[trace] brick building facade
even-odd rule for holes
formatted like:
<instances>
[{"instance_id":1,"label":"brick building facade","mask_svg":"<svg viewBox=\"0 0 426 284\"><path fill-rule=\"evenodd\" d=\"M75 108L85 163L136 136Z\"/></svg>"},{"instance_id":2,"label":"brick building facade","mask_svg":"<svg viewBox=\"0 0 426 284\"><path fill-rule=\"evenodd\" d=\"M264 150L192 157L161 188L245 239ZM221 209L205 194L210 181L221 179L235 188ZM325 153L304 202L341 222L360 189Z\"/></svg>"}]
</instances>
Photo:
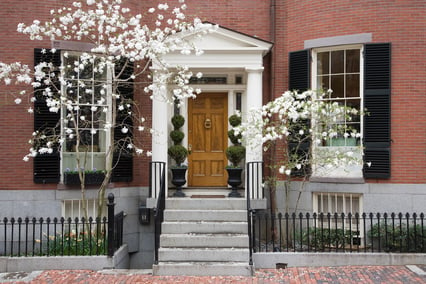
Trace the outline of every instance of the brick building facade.
<instances>
[{"instance_id":1,"label":"brick building facade","mask_svg":"<svg viewBox=\"0 0 426 284\"><path fill-rule=\"evenodd\" d=\"M299 209L307 211L326 209L320 205L324 202L337 207L346 202L362 211L422 212L426 203L426 110L426 98L423 93L426 88L426 35L426 3L421 0L396 1L378 0L349 1L265 0L229 1L217 0L207 1L187 0L187 15L195 15L205 21L215 23L229 31L228 37L264 48L271 42L270 50L263 53L262 102L267 102L293 87L299 89L321 87L342 88L343 96L360 108L365 107L373 113L359 121L359 129L364 135L365 159L372 162L372 168L357 169L358 173L347 179L336 176L326 177L319 175L307 186L299 202ZM19 105L15 104L11 95L16 89L12 86L2 86L0 92L2 96L0 123L0 161L2 165L0 172L0 215L20 215L34 216L63 214L63 200L79 199L79 192L60 183L34 183L33 163L21 161L29 148L27 142L34 128L33 118ZM16 32L16 25L21 22L29 23L34 19L44 20L48 18L50 9L71 3L71 1L13 1L3 0L0 4L0 62L20 61L31 66L34 61L34 48L50 48L53 44L48 41L29 41L27 37ZM148 158L133 158L132 179L112 183L109 190L116 193L118 206L128 211L128 222L137 222L137 207L148 198ZM210 69L212 75L223 74L243 76L244 87L234 87L226 91L232 96L238 93L244 98L247 94L247 71L240 67L230 70ZM138 252L143 234L151 234L152 228L141 227L128 230L127 236L131 252ZM141 12L150 6L156 6L159 1L142 1L124 0L124 4L136 12ZM297 189L286 196L282 189L277 194L278 209L284 209L284 199L297 200ZM138 93L134 93L142 100L147 119L151 123L153 110L150 100ZM333 56L341 56L345 62L343 71L336 72L332 71ZM356 77L355 96L348 88ZM357 66L348 71L353 53ZM146 137L146 145L154 148L155 141ZM328 72L324 73L325 57L330 64ZM133 267L150 265L134 260ZM228 113L232 113L235 107L230 103ZM296 66L296 74L291 74L292 66ZM298 60L305 60L296 65L291 65ZM381 73L375 73L378 65ZM88 196L95 197L93 190ZM296 54L303 56L294 59Z\"/></svg>"}]
</instances>

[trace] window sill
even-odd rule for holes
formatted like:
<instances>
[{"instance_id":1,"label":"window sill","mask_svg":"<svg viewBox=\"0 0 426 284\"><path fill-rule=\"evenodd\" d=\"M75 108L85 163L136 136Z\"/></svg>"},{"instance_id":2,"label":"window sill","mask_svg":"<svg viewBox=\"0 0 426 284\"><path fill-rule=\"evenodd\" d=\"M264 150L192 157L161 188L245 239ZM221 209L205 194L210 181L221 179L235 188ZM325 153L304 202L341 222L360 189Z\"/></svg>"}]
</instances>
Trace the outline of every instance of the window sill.
<instances>
[{"instance_id":1,"label":"window sill","mask_svg":"<svg viewBox=\"0 0 426 284\"><path fill-rule=\"evenodd\" d=\"M310 182L325 183L333 183L352 184L361 184L365 183L365 179L361 177L345 177L341 178L337 177L327 177L311 176L309 180Z\"/></svg>"}]
</instances>

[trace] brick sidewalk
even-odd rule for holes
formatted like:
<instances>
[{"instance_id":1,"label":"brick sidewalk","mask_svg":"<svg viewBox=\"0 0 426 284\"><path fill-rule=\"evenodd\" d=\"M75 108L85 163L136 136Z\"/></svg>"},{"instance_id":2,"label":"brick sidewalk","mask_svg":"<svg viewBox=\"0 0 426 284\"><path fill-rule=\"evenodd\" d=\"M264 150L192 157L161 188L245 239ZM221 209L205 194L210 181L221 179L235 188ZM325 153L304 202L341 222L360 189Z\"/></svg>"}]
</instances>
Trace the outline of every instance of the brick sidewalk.
<instances>
[{"instance_id":1,"label":"brick sidewalk","mask_svg":"<svg viewBox=\"0 0 426 284\"><path fill-rule=\"evenodd\" d=\"M86 283L187 283L193 284L206 283L256 283L260 284L267 283L290 283L294 284L299 283L366 283L426 283L426 277L422 272L421 266L415 266L414 272L405 266L349 266L347 267L305 267L281 269L261 270L256 271L255 277L221 276L202 277L184 276L152 276L145 271L135 270L120 270L98 271L99 272L85 270L47 271L29 273L15 273L3 274L3 279L10 279L4 283Z\"/></svg>"}]
</instances>

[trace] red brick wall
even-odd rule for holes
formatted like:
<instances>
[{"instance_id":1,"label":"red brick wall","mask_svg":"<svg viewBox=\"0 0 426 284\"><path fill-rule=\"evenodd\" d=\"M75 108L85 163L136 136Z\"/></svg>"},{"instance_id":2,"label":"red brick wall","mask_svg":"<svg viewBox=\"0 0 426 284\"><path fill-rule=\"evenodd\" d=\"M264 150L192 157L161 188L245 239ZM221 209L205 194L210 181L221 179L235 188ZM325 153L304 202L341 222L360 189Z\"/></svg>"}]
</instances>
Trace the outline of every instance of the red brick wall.
<instances>
[{"instance_id":1,"label":"red brick wall","mask_svg":"<svg viewBox=\"0 0 426 284\"><path fill-rule=\"evenodd\" d=\"M302 0L291 0L287 1L277 1L277 39L275 48L276 68L276 96L288 87L287 62L288 52L302 49L305 40L327 37L365 33L372 33L373 42L392 42L392 114L391 123L392 149L391 156L392 164L391 179L382 181L369 180L368 182L410 183L426 183L426 97L424 93L426 89L426 2L422 0L393 1L385 0L368 0L356 1L342 0L338 1L318 0L314 1Z\"/></svg>"},{"instance_id":2,"label":"red brick wall","mask_svg":"<svg viewBox=\"0 0 426 284\"><path fill-rule=\"evenodd\" d=\"M426 89L426 35L426 2L422 0L391 1L387 0L362 0L358 1L342 0L318 0L314 1L302 0L211 0L207 1L187 0L188 9L187 14L200 17L204 21L210 21L231 29L267 40L275 40L273 52L265 58L265 83L264 96L266 101L271 92L277 96L287 89L287 80L288 52L303 49L304 40L326 37L365 33L372 33L374 42L392 42L392 179L378 182L403 183L426 183L426 97L424 93ZM0 189L54 189L57 185L35 185L32 181L32 162L24 163L21 158L27 153L28 146L27 142L33 129L33 121L22 105L15 105L12 98L4 95L10 88L2 88L0 106ZM29 41L27 37L16 32L16 27L19 22L29 23L34 19L44 19L52 8L72 3L72 1L34 0L21 1L1 0L0 5L0 61L10 62L18 60L33 65L33 47L50 47L50 42ZM131 185L147 185L148 158L140 160L136 159L134 173L135 180ZM144 6L149 7L165 2L156 0L122 0L134 11L143 12ZM271 30L271 3L275 3L276 21L275 27ZM151 109L146 97L143 105L149 121L151 116ZM145 138L144 142L150 147L150 138ZM177 4L177 0L171 0L170 6ZM271 34L275 31L275 37Z\"/></svg>"},{"instance_id":3,"label":"red brick wall","mask_svg":"<svg viewBox=\"0 0 426 284\"><path fill-rule=\"evenodd\" d=\"M27 143L33 131L33 116L27 113L28 102L23 101L21 105L16 105L11 93L22 90L22 88L10 87L4 87L4 83L0 83L0 189L57 189L57 184L42 185L33 183L33 161L24 162L23 158L28 152L30 145ZM19 61L32 67L34 62L33 53L34 48L51 48L51 41L31 41L28 36L16 32L17 25L22 22L29 25L35 18L41 21L49 19L51 9L58 8L71 5L73 1L57 1L51 0L37 1L33 0L19 1L1 0L0 5L0 61L8 63ZM142 158L134 158L134 177L132 183L115 184L117 186L127 186L148 185L148 163L150 159L145 156ZM142 99L141 108L149 122L151 120L151 110L149 97L142 94L143 88L139 88L140 93L134 95ZM145 150L151 150L151 139L149 135L141 138ZM133 1L137 4L122 5L130 8L134 11L142 12L139 7L142 1ZM32 88L28 88L28 92L32 92Z\"/></svg>"}]
</instances>

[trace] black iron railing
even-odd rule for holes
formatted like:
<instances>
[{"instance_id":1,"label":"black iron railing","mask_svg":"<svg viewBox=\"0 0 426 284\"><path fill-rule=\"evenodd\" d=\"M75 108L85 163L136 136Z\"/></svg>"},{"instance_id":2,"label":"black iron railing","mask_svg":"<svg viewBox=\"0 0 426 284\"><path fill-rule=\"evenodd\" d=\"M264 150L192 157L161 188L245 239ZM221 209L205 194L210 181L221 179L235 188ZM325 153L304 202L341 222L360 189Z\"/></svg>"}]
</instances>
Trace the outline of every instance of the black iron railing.
<instances>
[{"instance_id":1,"label":"black iron railing","mask_svg":"<svg viewBox=\"0 0 426 284\"><path fill-rule=\"evenodd\" d=\"M251 228L254 252L369 252L426 253L426 228L424 224L424 214L381 213L345 214L336 214L284 213L272 214L265 210L255 212Z\"/></svg>"},{"instance_id":2,"label":"black iron railing","mask_svg":"<svg viewBox=\"0 0 426 284\"><path fill-rule=\"evenodd\" d=\"M3 218L0 222L0 256L10 256L14 257L29 256L59 256L92 255L107 255L112 256L117 249L122 245L123 227L123 222L124 214L122 212L114 216L114 197L111 193L108 197L108 217L98 218L54 218Z\"/></svg>"},{"instance_id":3,"label":"black iron railing","mask_svg":"<svg viewBox=\"0 0 426 284\"><path fill-rule=\"evenodd\" d=\"M258 198L263 198L263 162L249 162L246 166L246 190L247 212L248 231L249 241L249 264L252 265L253 263L252 257L254 249L254 235L252 232L252 227L253 217L255 212L252 208L251 203L251 199Z\"/></svg>"},{"instance_id":4,"label":"black iron railing","mask_svg":"<svg viewBox=\"0 0 426 284\"><path fill-rule=\"evenodd\" d=\"M154 256L154 260L155 264L158 264L158 252L160 245L161 225L164 219L165 199L166 191L165 176L166 172L165 170L166 166L166 162L150 162L150 187L151 197L155 196L157 199L157 203L154 209L154 222L155 232L154 243L155 247ZM155 193L155 195L152 194Z\"/></svg>"}]
</instances>

